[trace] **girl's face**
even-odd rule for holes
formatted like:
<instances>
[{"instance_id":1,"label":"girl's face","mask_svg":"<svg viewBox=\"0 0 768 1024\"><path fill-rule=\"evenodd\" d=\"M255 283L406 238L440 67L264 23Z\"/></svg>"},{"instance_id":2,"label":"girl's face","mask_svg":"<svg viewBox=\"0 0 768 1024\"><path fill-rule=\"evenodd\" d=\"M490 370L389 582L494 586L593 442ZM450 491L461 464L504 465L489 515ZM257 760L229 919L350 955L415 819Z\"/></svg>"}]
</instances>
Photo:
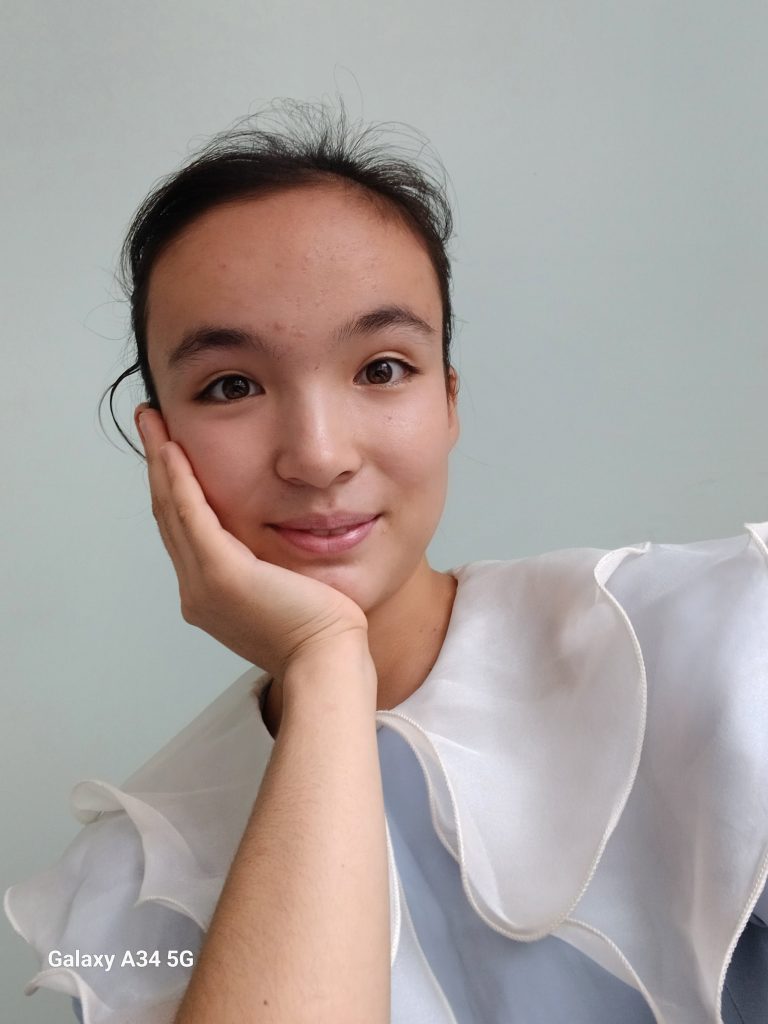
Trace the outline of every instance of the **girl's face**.
<instances>
[{"instance_id":1,"label":"girl's face","mask_svg":"<svg viewBox=\"0 0 768 1024\"><path fill-rule=\"evenodd\" d=\"M304 186L266 196L235 201L203 213L161 253L151 273L147 320L148 358L169 436L182 446L219 521L258 557L325 582L351 597L367 613L394 594L418 571L429 571L424 554L443 511L448 481L448 456L460 433L455 397L448 401L442 363L442 306L437 278L421 240L398 221L385 216L353 190L335 184ZM300 550L271 525L310 514L336 512L380 516L365 539L346 551L318 554ZM352 331L349 325L365 315L369 319Z\"/></svg>"}]
</instances>

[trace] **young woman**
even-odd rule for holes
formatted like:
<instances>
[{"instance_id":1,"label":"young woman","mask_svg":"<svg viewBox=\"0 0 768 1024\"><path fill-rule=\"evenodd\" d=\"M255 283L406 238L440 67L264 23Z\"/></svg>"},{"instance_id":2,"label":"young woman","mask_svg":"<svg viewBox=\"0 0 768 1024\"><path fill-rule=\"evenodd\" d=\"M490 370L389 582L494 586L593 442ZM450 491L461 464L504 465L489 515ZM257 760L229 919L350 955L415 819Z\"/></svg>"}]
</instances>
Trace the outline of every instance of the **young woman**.
<instances>
[{"instance_id":1,"label":"young woman","mask_svg":"<svg viewBox=\"0 0 768 1024\"><path fill-rule=\"evenodd\" d=\"M138 358L125 375L139 371L148 396L134 418L147 455L153 512L178 577L182 615L256 666L119 788L97 781L75 787L75 809L87 826L53 869L8 890L5 912L42 958L33 982L69 993L84 1024L225 1024L242 1021L473 1024L679 1024L764 1021L768 1000L768 934L764 890L768 866L768 523L747 524L739 537L688 544L564 550L510 562L480 561L441 573L425 557L446 497L449 457L459 435L457 374L451 365L450 209L438 182L348 126L343 114L274 134L250 128L224 134L150 195L134 219L123 250Z\"/></svg>"}]
</instances>

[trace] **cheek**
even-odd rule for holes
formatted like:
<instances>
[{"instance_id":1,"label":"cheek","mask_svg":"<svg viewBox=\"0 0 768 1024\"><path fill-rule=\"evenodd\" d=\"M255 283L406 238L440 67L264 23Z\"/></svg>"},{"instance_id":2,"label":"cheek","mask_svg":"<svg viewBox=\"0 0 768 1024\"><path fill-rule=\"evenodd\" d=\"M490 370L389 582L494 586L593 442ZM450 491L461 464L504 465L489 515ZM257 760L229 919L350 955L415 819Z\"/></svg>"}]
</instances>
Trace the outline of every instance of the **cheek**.
<instances>
[{"instance_id":1,"label":"cheek","mask_svg":"<svg viewBox=\"0 0 768 1024\"><path fill-rule=\"evenodd\" d=\"M379 461L379 469L384 479L384 492L391 499L389 503L390 520L386 525L390 543L388 557L392 557L393 545L397 561L408 563L414 558L420 559L433 537L444 510L448 487L449 443L447 428L442 422L422 418L418 429L401 438L389 451L386 460Z\"/></svg>"},{"instance_id":2,"label":"cheek","mask_svg":"<svg viewBox=\"0 0 768 1024\"><path fill-rule=\"evenodd\" d=\"M236 521L237 514L247 511L249 503L245 495L250 495L252 501L255 490L253 481L265 472L265 466L259 464L258 449L229 425L222 428L208 423L203 430L197 423L171 432L171 436L183 448L208 502L225 528Z\"/></svg>"},{"instance_id":3,"label":"cheek","mask_svg":"<svg viewBox=\"0 0 768 1024\"><path fill-rule=\"evenodd\" d=\"M414 511L442 501L447 483L450 442L446 420L439 413L432 416L420 415L406 421L388 423L382 431L376 458L379 471L388 479L395 482Z\"/></svg>"}]
</instances>

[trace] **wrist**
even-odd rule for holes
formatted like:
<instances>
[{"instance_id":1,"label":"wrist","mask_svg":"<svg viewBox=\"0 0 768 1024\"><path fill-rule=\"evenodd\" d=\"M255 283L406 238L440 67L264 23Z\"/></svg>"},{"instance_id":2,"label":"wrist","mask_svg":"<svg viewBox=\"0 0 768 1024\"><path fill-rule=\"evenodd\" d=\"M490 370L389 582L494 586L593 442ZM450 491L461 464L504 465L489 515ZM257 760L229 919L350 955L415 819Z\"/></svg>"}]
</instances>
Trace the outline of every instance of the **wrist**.
<instances>
[{"instance_id":1,"label":"wrist","mask_svg":"<svg viewBox=\"0 0 768 1024\"><path fill-rule=\"evenodd\" d=\"M367 631L359 630L338 636L305 649L288 663L282 677L278 682L282 707L287 712L309 706L315 711L320 704L326 711L354 705L368 709L375 715L377 692L377 672L367 642Z\"/></svg>"}]
</instances>

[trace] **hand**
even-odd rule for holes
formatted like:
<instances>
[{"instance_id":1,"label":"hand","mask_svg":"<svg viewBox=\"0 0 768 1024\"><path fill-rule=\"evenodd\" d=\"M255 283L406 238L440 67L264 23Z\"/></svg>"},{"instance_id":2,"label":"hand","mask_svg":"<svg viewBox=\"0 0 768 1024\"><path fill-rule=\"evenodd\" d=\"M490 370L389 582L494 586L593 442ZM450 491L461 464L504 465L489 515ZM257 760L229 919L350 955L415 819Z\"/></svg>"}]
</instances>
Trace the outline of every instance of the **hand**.
<instances>
[{"instance_id":1,"label":"hand","mask_svg":"<svg viewBox=\"0 0 768 1024\"><path fill-rule=\"evenodd\" d=\"M199 627L239 655L281 680L288 665L354 632L362 636L367 646L367 618L358 603L326 584L256 557L249 548L224 528L208 502L181 445L170 440L161 413L142 404L134 411L137 428L139 413L143 413L140 430L147 458L153 512L164 544L172 560L178 577L182 615L186 622Z\"/></svg>"}]
</instances>

